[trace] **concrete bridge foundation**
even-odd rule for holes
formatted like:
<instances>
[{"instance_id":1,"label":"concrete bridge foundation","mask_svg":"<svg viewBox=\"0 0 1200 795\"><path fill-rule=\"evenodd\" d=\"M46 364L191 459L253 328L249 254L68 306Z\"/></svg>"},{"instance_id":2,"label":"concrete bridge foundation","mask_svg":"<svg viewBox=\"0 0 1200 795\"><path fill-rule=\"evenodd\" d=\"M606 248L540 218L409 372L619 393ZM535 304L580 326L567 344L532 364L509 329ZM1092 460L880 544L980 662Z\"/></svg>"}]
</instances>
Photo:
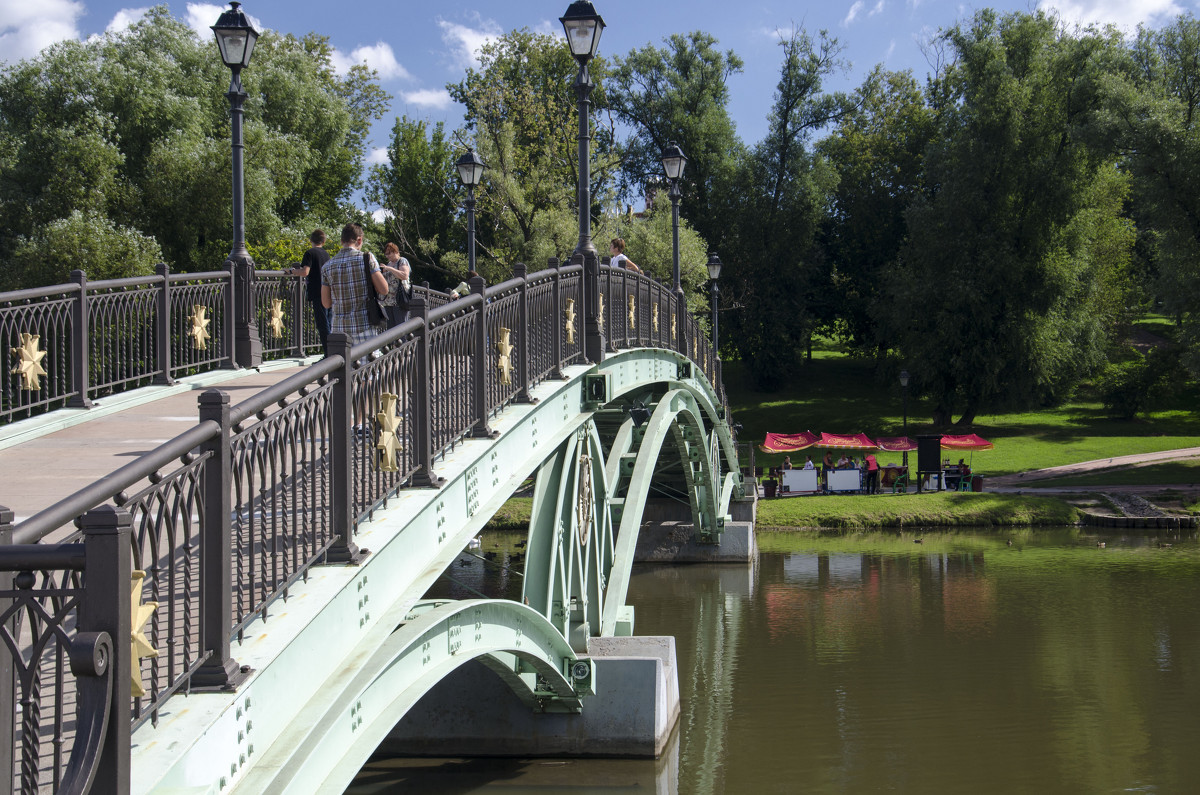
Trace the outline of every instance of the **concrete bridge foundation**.
<instances>
[{"instance_id":1,"label":"concrete bridge foundation","mask_svg":"<svg viewBox=\"0 0 1200 795\"><path fill-rule=\"evenodd\" d=\"M592 637L589 642L589 655L596 669L597 695L587 697L582 714L532 713L493 672L478 662L466 663L423 697L404 717L378 749L380 753L396 756L469 757L492 756L535 757L659 757L666 747L681 711L674 637Z\"/></svg>"}]
</instances>

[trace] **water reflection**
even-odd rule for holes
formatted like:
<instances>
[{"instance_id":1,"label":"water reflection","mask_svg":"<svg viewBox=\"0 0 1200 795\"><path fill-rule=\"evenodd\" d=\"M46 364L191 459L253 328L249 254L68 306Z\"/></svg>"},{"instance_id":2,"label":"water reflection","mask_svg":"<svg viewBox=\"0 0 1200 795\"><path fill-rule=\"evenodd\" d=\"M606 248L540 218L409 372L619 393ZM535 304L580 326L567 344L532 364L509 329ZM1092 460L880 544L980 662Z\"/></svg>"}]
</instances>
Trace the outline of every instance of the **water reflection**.
<instances>
[{"instance_id":1,"label":"water reflection","mask_svg":"<svg viewBox=\"0 0 1200 795\"><path fill-rule=\"evenodd\" d=\"M383 769L353 792L474 792L488 789L599 792L625 787L637 792L1020 792L1195 791L1200 784L1200 635L1200 552L1193 538L1107 537L1105 547L1073 528L1059 531L815 537L792 535L760 536L761 557L755 570L702 566L637 569L629 587L639 633L676 635L683 708L677 742L678 762L577 761L540 771L536 762L469 763L479 779L458 777L459 763L443 763L418 786L411 770L389 780ZM566 776L544 784L533 775Z\"/></svg>"}]
</instances>

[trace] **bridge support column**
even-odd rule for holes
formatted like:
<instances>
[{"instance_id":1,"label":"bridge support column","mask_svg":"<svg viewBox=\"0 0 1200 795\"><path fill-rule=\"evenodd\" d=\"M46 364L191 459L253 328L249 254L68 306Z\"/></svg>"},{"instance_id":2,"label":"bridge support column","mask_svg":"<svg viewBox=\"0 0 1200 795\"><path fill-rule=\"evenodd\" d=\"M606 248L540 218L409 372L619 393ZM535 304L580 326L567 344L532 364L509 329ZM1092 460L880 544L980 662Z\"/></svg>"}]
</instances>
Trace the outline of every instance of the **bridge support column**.
<instances>
[{"instance_id":1,"label":"bridge support column","mask_svg":"<svg viewBox=\"0 0 1200 795\"><path fill-rule=\"evenodd\" d=\"M581 714L533 713L496 675L477 662L464 665L423 697L403 718L378 750L398 756L605 756L656 758L664 751L680 714L675 638L668 636L590 638L589 653L596 670L597 694L586 699Z\"/></svg>"}]
</instances>

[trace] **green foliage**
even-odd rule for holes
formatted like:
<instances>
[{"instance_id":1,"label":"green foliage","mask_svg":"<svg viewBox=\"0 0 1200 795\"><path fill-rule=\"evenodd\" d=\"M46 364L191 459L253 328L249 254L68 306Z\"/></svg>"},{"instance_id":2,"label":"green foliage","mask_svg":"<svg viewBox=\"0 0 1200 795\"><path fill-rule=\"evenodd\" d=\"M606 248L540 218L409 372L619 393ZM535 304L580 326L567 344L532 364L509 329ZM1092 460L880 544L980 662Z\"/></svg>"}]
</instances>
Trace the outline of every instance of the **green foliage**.
<instances>
[{"instance_id":1,"label":"green foliage","mask_svg":"<svg viewBox=\"0 0 1200 795\"><path fill-rule=\"evenodd\" d=\"M402 255L408 259L418 280L426 276L429 269L438 272L438 284L456 284L461 269L443 261L446 252L461 244L455 222L457 207L455 195L458 181L454 167L455 153L441 121L432 127L423 121L410 120L406 116L396 120L388 150L388 163L373 168L368 183L368 198L384 211L387 217L383 224L384 237L397 243Z\"/></svg>"},{"instance_id":2,"label":"green foliage","mask_svg":"<svg viewBox=\"0 0 1200 795\"><path fill-rule=\"evenodd\" d=\"M821 245L828 262L832 292L831 314L837 328L858 350L869 351L884 343L878 321L880 275L896 260L908 233L904 214L922 190L925 150L933 135L933 113L911 73L887 72L877 66L855 92L850 108L830 135L818 144L818 149L831 163L839 175L829 211L822 223Z\"/></svg>"},{"instance_id":3,"label":"green foliage","mask_svg":"<svg viewBox=\"0 0 1200 795\"><path fill-rule=\"evenodd\" d=\"M673 280L672 212L669 197L659 194L644 217L608 218L596 231L596 246L607 255L609 241L616 236L626 240L626 253L644 272L668 286ZM680 251L680 281L690 311L707 313L710 308L708 300L707 247L705 242L686 220L681 219L679 231Z\"/></svg>"},{"instance_id":4,"label":"green foliage","mask_svg":"<svg viewBox=\"0 0 1200 795\"><path fill-rule=\"evenodd\" d=\"M959 526L1025 526L1034 525L1059 526L1073 524L1078 518L1077 510L1060 498L990 493L937 492L926 494L845 495L794 497L760 501L758 511L758 526L774 528L827 528L866 529L886 527L906 527L917 528ZM912 540L904 540L908 547L912 547Z\"/></svg>"},{"instance_id":5,"label":"green foliage","mask_svg":"<svg viewBox=\"0 0 1200 795\"><path fill-rule=\"evenodd\" d=\"M918 390L933 398L936 423L947 424L955 410L968 425L980 410L1003 403L1022 407L1063 401L1081 380L1102 366L1108 339L1118 324L1112 297L1123 281L1121 273L1132 245L1132 235L1121 214L1127 183L1115 170L1110 150L1093 122L1102 101L1101 81L1125 62L1119 37L1088 31L1072 37L1041 13L1003 16L983 10L969 26L949 30L942 39L955 53L954 63L935 82L929 93L938 99L936 137L927 152L925 195L907 211L909 237L895 266L886 274L880 305L887 341L902 353Z\"/></svg>"},{"instance_id":6,"label":"green foliage","mask_svg":"<svg viewBox=\"0 0 1200 795\"><path fill-rule=\"evenodd\" d=\"M283 228L278 236L259 245L248 244L247 248L257 268L278 270L297 266L309 247L308 233L301 229L291 229Z\"/></svg>"},{"instance_id":7,"label":"green foliage","mask_svg":"<svg viewBox=\"0 0 1200 795\"><path fill-rule=\"evenodd\" d=\"M107 217L112 225L154 237L172 268L187 271L217 269L231 248L230 143L227 69L220 63L212 39L199 39L161 5L127 30L50 47L37 58L0 69L0 251L12 251L18 237L34 238L39 228L77 212ZM241 76L248 96L244 109L246 234L250 244L269 247L285 226L312 216L334 217L358 183L369 123L382 114L387 98L361 66L342 79L333 73L327 41L314 35L299 39L266 31L259 39L252 64Z\"/></svg>"},{"instance_id":8,"label":"green foliage","mask_svg":"<svg viewBox=\"0 0 1200 795\"><path fill-rule=\"evenodd\" d=\"M447 86L452 96L466 107L467 128L474 133L476 149L488 167L478 194L478 225L479 271L489 282L509 277L512 262L523 261L535 270L543 266L549 256L567 257L574 249L578 239L577 212L571 203L578 183L576 99L573 86L579 68L560 38L523 29L512 31L480 47L480 69L469 69L463 82ZM607 106L605 83L607 71L603 58L591 61L587 70L596 86L592 93L591 195L604 196L615 168L612 131L594 123Z\"/></svg>"},{"instance_id":9,"label":"green foliage","mask_svg":"<svg viewBox=\"0 0 1200 795\"><path fill-rule=\"evenodd\" d=\"M38 229L32 237L18 238L0 289L9 290L21 289L30 284L47 285L67 283L72 270L83 270L92 281L154 274L154 266L162 260L162 253L155 240L129 228L115 225L107 217L93 213L86 214L77 210Z\"/></svg>"},{"instance_id":10,"label":"green foliage","mask_svg":"<svg viewBox=\"0 0 1200 795\"><path fill-rule=\"evenodd\" d=\"M734 266L722 271L730 302L739 309L730 314L731 339L740 355L748 362L755 383L766 390L777 387L796 361L796 353L805 348L817 326L828 320L830 284L824 262L812 246L838 176L825 160L806 145L812 136L841 112L847 98L822 92L823 79L841 68L839 44L822 32L816 41L801 30L780 42L784 56L767 136L738 167L733 229L723 250L724 260Z\"/></svg>"},{"instance_id":11,"label":"green foliage","mask_svg":"<svg viewBox=\"0 0 1200 795\"><path fill-rule=\"evenodd\" d=\"M1153 349L1147 355L1135 354L1128 360L1110 363L1099 377L1099 389L1104 407L1115 419L1133 420L1152 406L1160 405L1178 394L1184 387L1186 377L1183 371L1178 351L1167 349Z\"/></svg>"},{"instance_id":12,"label":"green foliage","mask_svg":"<svg viewBox=\"0 0 1200 795\"><path fill-rule=\"evenodd\" d=\"M733 51L719 52L715 36L697 30L686 35L674 34L666 39L664 48L649 46L631 51L625 58L615 57L608 86L612 110L619 120L634 129L624 144L622 175L624 191L645 196L662 177L661 154L671 141L678 143L689 160L683 179L681 213L710 245L720 250L729 224L729 211L736 168L745 153L727 109L729 97L728 78L742 71L743 62Z\"/></svg>"}]
</instances>

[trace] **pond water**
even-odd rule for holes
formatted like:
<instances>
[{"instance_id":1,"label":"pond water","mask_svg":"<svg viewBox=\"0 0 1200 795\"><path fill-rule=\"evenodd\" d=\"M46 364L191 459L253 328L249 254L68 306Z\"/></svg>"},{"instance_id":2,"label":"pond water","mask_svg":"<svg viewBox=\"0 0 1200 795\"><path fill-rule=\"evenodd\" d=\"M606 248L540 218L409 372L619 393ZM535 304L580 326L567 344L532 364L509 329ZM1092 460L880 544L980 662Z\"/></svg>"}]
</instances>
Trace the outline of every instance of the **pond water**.
<instances>
[{"instance_id":1,"label":"pond water","mask_svg":"<svg viewBox=\"0 0 1200 795\"><path fill-rule=\"evenodd\" d=\"M676 635L682 703L681 722L667 754L661 760L373 760L349 792L651 792L662 793L781 792L1187 792L1200 790L1200 549L1194 538L1098 536L1066 528L1015 532L833 535L763 534L757 567L693 566L638 568L628 598L636 607L638 635Z\"/></svg>"}]
</instances>

